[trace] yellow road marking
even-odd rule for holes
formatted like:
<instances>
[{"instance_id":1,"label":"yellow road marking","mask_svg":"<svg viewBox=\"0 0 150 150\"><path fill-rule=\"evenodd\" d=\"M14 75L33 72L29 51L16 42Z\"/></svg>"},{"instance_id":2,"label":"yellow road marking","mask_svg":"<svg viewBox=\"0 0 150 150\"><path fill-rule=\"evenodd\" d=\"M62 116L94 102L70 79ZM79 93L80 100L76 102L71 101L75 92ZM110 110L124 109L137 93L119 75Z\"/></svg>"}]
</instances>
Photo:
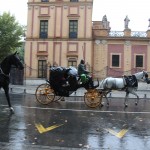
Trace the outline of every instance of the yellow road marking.
<instances>
[{"instance_id":1,"label":"yellow road marking","mask_svg":"<svg viewBox=\"0 0 150 150\"><path fill-rule=\"evenodd\" d=\"M40 134L41 132L41 134L49 131L59 127L65 124L60 124L51 126L47 128L44 128L43 125L39 124L35 124L35 125L38 130Z\"/></svg>"},{"instance_id":2,"label":"yellow road marking","mask_svg":"<svg viewBox=\"0 0 150 150\"><path fill-rule=\"evenodd\" d=\"M122 138L128 131L128 129L123 129L119 132L115 132L114 130L110 129L105 129L105 130L119 138Z\"/></svg>"}]
</instances>

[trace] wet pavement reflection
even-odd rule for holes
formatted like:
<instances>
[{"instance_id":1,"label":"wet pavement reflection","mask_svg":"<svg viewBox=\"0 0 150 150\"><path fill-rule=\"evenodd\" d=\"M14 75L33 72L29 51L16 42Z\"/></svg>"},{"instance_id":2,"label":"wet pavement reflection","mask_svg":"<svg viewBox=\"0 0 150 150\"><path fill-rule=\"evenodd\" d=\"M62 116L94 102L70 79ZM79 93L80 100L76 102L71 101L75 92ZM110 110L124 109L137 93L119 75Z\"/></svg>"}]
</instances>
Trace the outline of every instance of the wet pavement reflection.
<instances>
[{"instance_id":1,"label":"wet pavement reflection","mask_svg":"<svg viewBox=\"0 0 150 150\"><path fill-rule=\"evenodd\" d=\"M84 103L84 97L71 97L65 98L65 101L54 102L48 105L42 105L37 102L34 95L25 95L11 94L11 101L13 106L15 110L15 114L10 114L5 97L4 97L3 93L0 93L0 149L22 150L31 149L35 150L42 149L89 149L94 150L98 149L125 150L148 150L150 147L150 131L149 127L150 121L150 99L140 99L138 106L134 106L135 99L130 99L128 107L124 109L123 98L111 98L109 108L105 103L105 98L103 101L105 106L96 108L88 108Z\"/></svg>"}]
</instances>

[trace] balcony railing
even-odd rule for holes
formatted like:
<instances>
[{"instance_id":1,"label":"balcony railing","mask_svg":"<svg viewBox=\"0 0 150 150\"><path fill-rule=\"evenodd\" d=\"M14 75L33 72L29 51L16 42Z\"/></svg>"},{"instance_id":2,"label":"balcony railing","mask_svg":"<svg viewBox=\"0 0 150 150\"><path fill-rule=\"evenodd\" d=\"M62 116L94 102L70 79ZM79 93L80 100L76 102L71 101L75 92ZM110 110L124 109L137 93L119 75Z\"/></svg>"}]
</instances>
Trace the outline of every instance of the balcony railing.
<instances>
[{"instance_id":1,"label":"balcony railing","mask_svg":"<svg viewBox=\"0 0 150 150\"><path fill-rule=\"evenodd\" d=\"M146 32L138 31L134 31L132 32L131 33L131 37L147 37L147 33Z\"/></svg>"},{"instance_id":2,"label":"balcony railing","mask_svg":"<svg viewBox=\"0 0 150 150\"><path fill-rule=\"evenodd\" d=\"M110 31L109 34L110 37L123 37L124 36L124 32L120 31Z\"/></svg>"},{"instance_id":3,"label":"balcony railing","mask_svg":"<svg viewBox=\"0 0 150 150\"><path fill-rule=\"evenodd\" d=\"M131 37L142 37L140 38L144 37L147 37L147 33L143 31L131 31ZM122 31L110 31L109 34L110 37L124 37L124 32Z\"/></svg>"}]
</instances>

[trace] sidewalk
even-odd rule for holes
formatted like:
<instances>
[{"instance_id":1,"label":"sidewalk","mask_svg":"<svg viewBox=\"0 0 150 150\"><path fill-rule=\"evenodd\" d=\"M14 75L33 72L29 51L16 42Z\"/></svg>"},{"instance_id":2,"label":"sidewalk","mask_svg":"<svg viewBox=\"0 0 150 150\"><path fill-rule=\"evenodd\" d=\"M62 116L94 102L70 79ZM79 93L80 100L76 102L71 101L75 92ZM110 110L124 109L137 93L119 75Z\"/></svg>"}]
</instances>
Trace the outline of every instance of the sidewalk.
<instances>
[{"instance_id":1,"label":"sidewalk","mask_svg":"<svg viewBox=\"0 0 150 150\"><path fill-rule=\"evenodd\" d=\"M47 82L44 80L26 80L24 84L25 85L11 85L10 83L10 93L23 94L35 94L36 88L41 84L43 84ZM147 84L143 82L139 82L138 91L137 89L137 94L138 94L140 98L150 98L150 84ZM113 91L112 93L108 94L108 96L113 97L125 97L125 92L123 91ZM79 89L75 92L70 95L71 96L84 96L84 93L87 91L83 88L81 88ZM129 97L134 98L135 98L135 96L131 94L130 93ZM95 81L95 84L97 84L96 82L98 81Z\"/></svg>"}]
</instances>

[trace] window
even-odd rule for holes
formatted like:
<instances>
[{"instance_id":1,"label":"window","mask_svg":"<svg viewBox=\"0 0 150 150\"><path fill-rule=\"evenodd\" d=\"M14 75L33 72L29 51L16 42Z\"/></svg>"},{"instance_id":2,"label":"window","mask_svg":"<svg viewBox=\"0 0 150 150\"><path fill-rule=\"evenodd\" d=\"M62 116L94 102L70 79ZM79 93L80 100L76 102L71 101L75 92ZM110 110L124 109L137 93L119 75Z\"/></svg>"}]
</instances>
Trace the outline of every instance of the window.
<instances>
[{"instance_id":1,"label":"window","mask_svg":"<svg viewBox=\"0 0 150 150\"><path fill-rule=\"evenodd\" d=\"M69 23L69 38L77 38L78 26L78 21L76 20L70 20Z\"/></svg>"},{"instance_id":2,"label":"window","mask_svg":"<svg viewBox=\"0 0 150 150\"><path fill-rule=\"evenodd\" d=\"M136 55L136 67L143 67L143 55Z\"/></svg>"},{"instance_id":3,"label":"window","mask_svg":"<svg viewBox=\"0 0 150 150\"><path fill-rule=\"evenodd\" d=\"M72 66L76 68L77 68L77 63L76 59L69 59L68 62L68 67L71 66Z\"/></svg>"},{"instance_id":4,"label":"window","mask_svg":"<svg viewBox=\"0 0 150 150\"><path fill-rule=\"evenodd\" d=\"M112 67L119 67L120 66L119 62L120 58L120 55L114 55L113 53L112 58Z\"/></svg>"},{"instance_id":5,"label":"window","mask_svg":"<svg viewBox=\"0 0 150 150\"><path fill-rule=\"evenodd\" d=\"M47 38L48 36L48 20L41 20L40 23L40 38Z\"/></svg>"},{"instance_id":6,"label":"window","mask_svg":"<svg viewBox=\"0 0 150 150\"><path fill-rule=\"evenodd\" d=\"M70 2L78 2L78 0L70 0Z\"/></svg>"},{"instance_id":7,"label":"window","mask_svg":"<svg viewBox=\"0 0 150 150\"><path fill-rule=\"evenodd\" d=\"M46 78L47 74L47 69L46 60L38 60L38 78Z\"/></svg>"},{"instance_id":8,"label":"window","mask_svg":"<svg viewBox=\"0 0 150 150\"><path fill-rule=\"evenodd\" d=\"M41 0L41 2L49 2L49 0Z\"/></svg>"}]
</instances>

